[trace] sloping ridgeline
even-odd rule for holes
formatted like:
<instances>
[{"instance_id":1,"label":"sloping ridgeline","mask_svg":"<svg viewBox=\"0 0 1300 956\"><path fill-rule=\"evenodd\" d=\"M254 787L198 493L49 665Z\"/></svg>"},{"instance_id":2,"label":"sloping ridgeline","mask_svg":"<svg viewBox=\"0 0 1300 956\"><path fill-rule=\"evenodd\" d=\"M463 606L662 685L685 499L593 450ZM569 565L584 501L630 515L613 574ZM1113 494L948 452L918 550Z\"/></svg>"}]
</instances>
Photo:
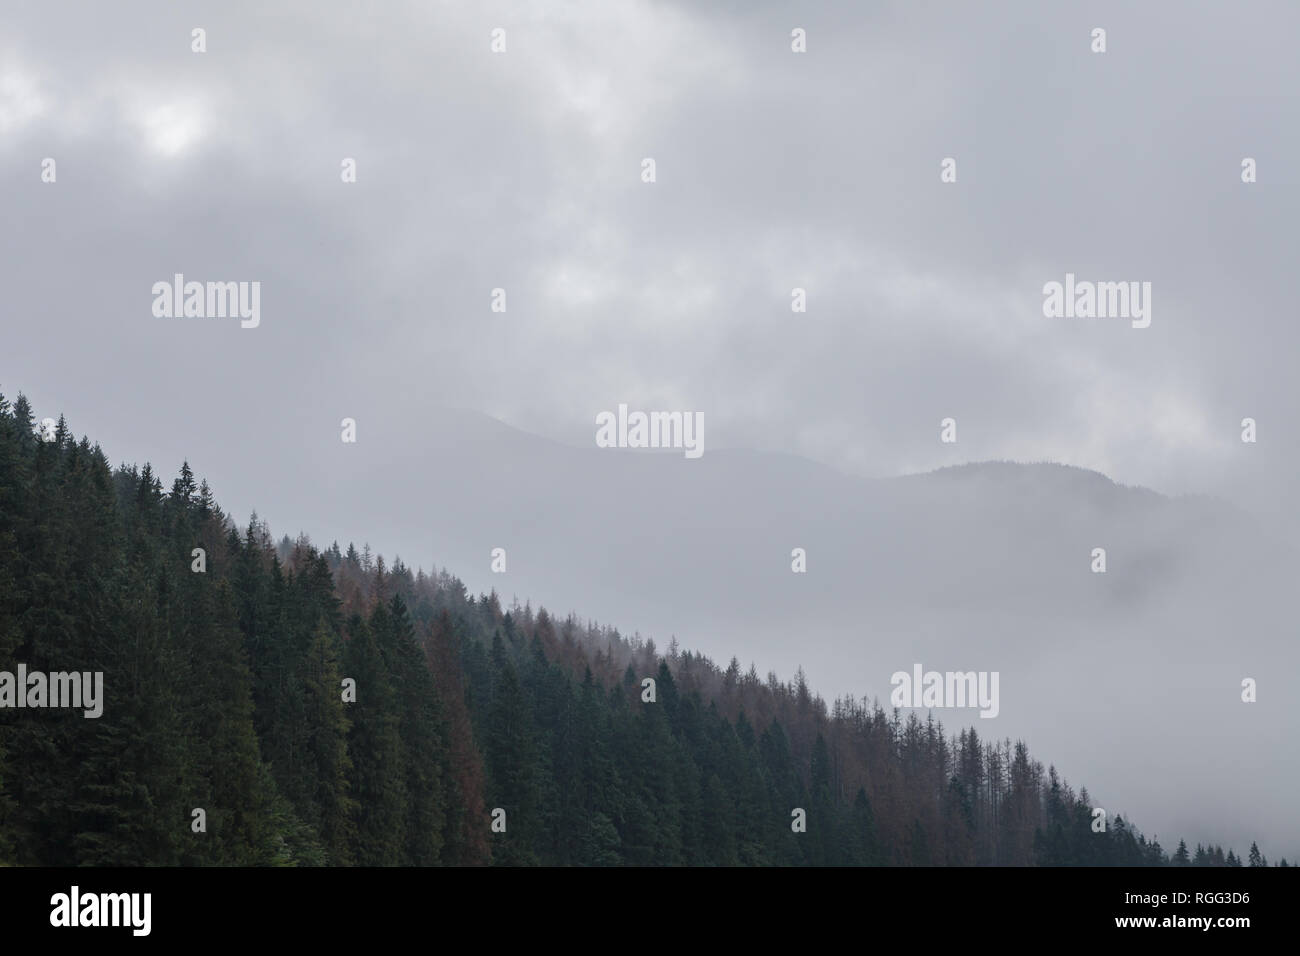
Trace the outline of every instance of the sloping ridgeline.
<instances>
[{"instance_id":1,"label":"sloping ridgeline","mask_svg":"<svg viewBox=\"0 0 1300 956\"><path fill-rule=\"evenodd\" d=\"M901 720L863 702L840 700L828 709L799 676L790 684L672 648L661 657L652 641L518 607L504 613L495 595L473 598L445 571L432 576L349 547L318 550L305 539L275 543L257 515L240 531L186 465L167 490L149 466L111 468L104 453L60 423L52 436L38 436L29 404L21 395L11 404L0 396L0 670L104 672L103 716L93 720L74 709L0 709L0 862L27 865L795 864L932 865L957 864L1164 864L1171 858L1118 816L1104 835L1091 832L1091 799L1031 758L1024 745L981 740L972 729L950 737L935 721ZM1239 860L1212 847L1197 854L1205 864ZM656 701L641 700L645 677L656 679ZM493 809L505 810L506 832L492 832ZM806 812L806 832L791 831L795 807ZM356 702L343 702L343 679L355 680ZM206 832L195 832L195 808L205 810Z\"/></svg>"}]
</instances>

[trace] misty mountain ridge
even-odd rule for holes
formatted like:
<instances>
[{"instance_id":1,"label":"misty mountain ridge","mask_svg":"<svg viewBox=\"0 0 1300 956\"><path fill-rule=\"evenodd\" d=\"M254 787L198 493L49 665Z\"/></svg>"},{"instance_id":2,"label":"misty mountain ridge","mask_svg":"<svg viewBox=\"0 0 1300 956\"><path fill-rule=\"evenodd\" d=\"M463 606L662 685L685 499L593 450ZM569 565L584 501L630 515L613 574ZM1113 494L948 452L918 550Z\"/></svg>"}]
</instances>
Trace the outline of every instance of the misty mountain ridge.
<instances>
[{"instance_id":1,"label":"misty mountain ridge","mask_svg":"<svg viewBox=\"0 0 1300 956\"><path fill-rule=\"evenodd\" d=\"M802 672L824 697L889 701L891 674L922 664L926 670L999 672L1001 700L997 718L980 722L974 709L935 712L949 726L979 723L981 734L1025 740L1101 792L1125 794L1125 808L1156 831L1242 846L1264 834L1277 855L1300 856L1300 828L1292 816L1294 781L1255 791L1239 781L1278 773L1276 759L1300 731L1296 701L1275 675L1300 671L1295 643L1272 623L1287 619L1296 555L1224 502L1124 487L1095 472L1060 465L984 462L893 478L857 478L796 456L714 448L695 461L673 454L565 446L479 414L433 409L417 430L395 417L364 418L356 446L295 432L287 440L289 497L256 501L281 527L313 529L312 541L374 541L412 566L451 567L471 593L497 592L652 638L781 675ZM1211 746L1234 756L1234 774L1226 775L1202 759ZM1240 683L1246 676L1261 682L1258 703L1242 703ZM1107 573L1092 573L1092 550L1107 549ZM793 548L806 549L807 573L791 572ZM506 573L490 571L492 549L506 551Z\"/></svg>"},{"instance_id":2,"label":"misty mountain ridge","mask_svg":"<svg viewBox=\"0 0 1300 956\"><path fill-rule=\"evenodd\" d=\"M889 700L889 675L921 661L927 669L1001 671L1003 705L992 732L1027 739L1039 750L1070 754L1083 777L1123 790L1123 781L1161 767L1139 815L1157 826L1194 834L1197 814L1182 806L1182 792L1198 792L1217 813L1239 813L1238 789L1208 770L1186 779L1210 740L1236 755L1244 773L1275 774L1267 741L1300 731L1300 706L1274 682L1254 705L1240 702L1240 680L1300 670L1295 644L1273 624L1291 617L1287 599L1300 567L1295 548L1229 502L1120 485L1096 471L1054 463L975 462L896 477L858 477L792 454L713 448L694 461L672 451L578 448L525 432L480 413L431 408L417 430L395 418L371 418L358 446L299 441L305 474L328 471L332 484L301 482L295 498L272 502L290 527L317 528L323 541L372 540L411 563L450 567L476 593L496 592L649 636L785 675L803 668L811 685L827 696ZM1277 795L1259 795L1260 805L1244 815L1270 819L1293 857L1300 848L1300 827ZM1137 746L1099 750L1101 739L1132 739L1134 726L1159 728L1160 757L1142 756ZM384 499L431 503L399 517L372 493L375 473L386 475ZM489 570L494 547L508 555L505 574ZM791 572L794 548L807 552L807 573ZM1094 548L1106 549L1106 573L1092 572Z\"/></svg>"},{"instance_id":3,"label":"misty mountain ridge","mask_svg":"<svg viewBox=\"0 0 1300 956\"><path fill-rule=\"evenodd\" d=\"M473 863L923 865L1155 865L1194 862L1187 842L1173 855L1110 810L1110 827L1096 831L1093 799L990 728L947 735L942 724L841 698L829 709L800 670L789 684L743 671L735 659L724 669L672 641L662 657L651 643L525 607L505 612L494 594L476 600L449 574L425 575L362 551L284 541L277 556L267 524L253 516L241 532L186 463L168 492L151 466L110 468L100 448L75 439L61 418L54 435L37 437L27 401L0 398L0 656L51 670L73 661L107 676L102 722L59 710L38 722L6 708L0 720L0 859L33 864L421 865ZM193 842L176 822L194 805L212 808L213 838ZM1193 855L1197 865L1239 865L1210 840ZM1251 865L1265 863L1252 840Z\"/></svg>"}]
</instances>

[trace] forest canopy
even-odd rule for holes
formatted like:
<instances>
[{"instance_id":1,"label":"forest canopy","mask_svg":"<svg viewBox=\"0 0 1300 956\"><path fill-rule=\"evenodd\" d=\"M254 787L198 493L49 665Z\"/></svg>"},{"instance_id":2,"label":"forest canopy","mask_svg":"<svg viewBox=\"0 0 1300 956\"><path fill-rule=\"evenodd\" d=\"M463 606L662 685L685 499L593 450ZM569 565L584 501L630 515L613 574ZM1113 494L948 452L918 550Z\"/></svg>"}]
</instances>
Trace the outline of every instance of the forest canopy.
<instances>
[{"instance_id":1,"label":"forest canopy","mask_svg":"<svg viewBox=\"0 0 1300 956\"><path fill-rule=\"evenodd\" d=\"M495 593L474 597L447 571L423 572L355 547L273 537L257 514L239 527L185 464L168 488L149 465L111 467L99 446L75 438L64 420L44 435L22 395L11 403L0 395L0 671L103 672L102 715L93 721L71 709L0 709L0 862L24 865L1065 865L1243 865L1233 850L1180 844L1172 854L1117 813L1096 833L1092 798L1031 757L1024 744L993 740L861 700L822 701L799 673L788 683L731 660L725 668L672 642L662 654L653 641L527 606L504 608ZM1249 863L1268 863L1253 845Z\"/></svg>"}]
</instances>

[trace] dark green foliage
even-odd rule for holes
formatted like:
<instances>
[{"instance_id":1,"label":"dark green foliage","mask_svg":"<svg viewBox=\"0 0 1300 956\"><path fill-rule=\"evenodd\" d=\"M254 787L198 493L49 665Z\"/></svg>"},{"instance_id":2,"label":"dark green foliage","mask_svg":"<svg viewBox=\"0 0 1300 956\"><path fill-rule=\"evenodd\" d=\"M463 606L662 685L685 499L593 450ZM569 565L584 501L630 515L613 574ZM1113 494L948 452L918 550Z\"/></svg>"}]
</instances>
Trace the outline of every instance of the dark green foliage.
<instances>
[{"instance_id":1,"label":"dark green foliage","mask_svg":"<svg viewBox=\"0 0 1300 956\"><path fill-rule=\"evenodd\" d=\"M1023 744L984 742L970 729L949 740L935 721L904 720L864 701L837 700L830 712L802 678L786 685L670 647L662 657L649 642L516 606L504 614L494 594L474 599L448 574L425 575L351 545L318 551L304 538L275 542L255 514L240 531L185 463L167 495L150 466L110 468L99 448L75 440L61 418L51 440L37 437L28 401L0 398L0 670L104 672L103 717L90 720L71 710L0 710L0 862L39 865L512 865L1242 865L1235 852L1180 843L1172 859L1119 816L1097 833L1090 799L1032 760ZM195 808L206 811L206 833L190 827ZM504 811L505 832L490 830L493 810ZM344 680L355 681L356 702L343 700ZM791 830L795 810L806 816L806 832ZM195 548L203 548L206 570L194 571ZM1254 844L1249 865L1268 865Z\"/></svg>"},{"instance_id":2,"label":"dark green foliage","mask_svg":"<svg viewBox=\"0 0 1300 956\"><path fill-rule=\"evenodd\" d=\"M355 798L355 843L352 856L358 864L372 866L395 865L403 862L403 839L407 810L407 794L402 763L402 743L399 730L398 696L393 687L372 627L358 616L353 616L348 625L348 638L344 669L347 677L356 681L357 699L348 705L351 725L348 747L353 763L352 781Z\"/></svg>"}]
</instances>

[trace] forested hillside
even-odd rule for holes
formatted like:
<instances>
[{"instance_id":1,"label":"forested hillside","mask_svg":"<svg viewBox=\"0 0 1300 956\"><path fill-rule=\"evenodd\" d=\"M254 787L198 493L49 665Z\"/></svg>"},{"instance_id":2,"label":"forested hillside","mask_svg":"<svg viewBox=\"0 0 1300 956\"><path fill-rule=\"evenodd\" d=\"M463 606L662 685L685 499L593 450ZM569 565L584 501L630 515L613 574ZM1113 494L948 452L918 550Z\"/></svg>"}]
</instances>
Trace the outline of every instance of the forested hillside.
<instances>
[{"instance_id":1,"label":"forested hillside","mask_svg":"<svg viewBox=\"0 0 1300 956\"><path fill-rule=\"evenodd\" d=\"M354 547L317 549L307 539L275 541L257 515L239 529L185 465L167 488L149 465L111 468L104 453L60 422L53 436L39 436L25 398L0 399L0 671L103 671L105 702L97 720L70 709L0 709L0 862L31 865L809 864L818 865L1241 864L1217 847L1170 853L1113 812L1106 833L1091 832L1093 800L1032 758L1022 744L993 741L847 699L827 706L798 675L791 684L686 652L528 607L503 609L495 595L473 597L448 573L429 575ZM806 832L791 831L794 809L806 811ZM655 701L643 702L643 678L655 679ZM504 809L505 833L491 829L493 809ZM196 807L206 811L206 832L192 827ZM356 700L345 703L344 679L355 680Z\"/></svg>"}]
</instances>

